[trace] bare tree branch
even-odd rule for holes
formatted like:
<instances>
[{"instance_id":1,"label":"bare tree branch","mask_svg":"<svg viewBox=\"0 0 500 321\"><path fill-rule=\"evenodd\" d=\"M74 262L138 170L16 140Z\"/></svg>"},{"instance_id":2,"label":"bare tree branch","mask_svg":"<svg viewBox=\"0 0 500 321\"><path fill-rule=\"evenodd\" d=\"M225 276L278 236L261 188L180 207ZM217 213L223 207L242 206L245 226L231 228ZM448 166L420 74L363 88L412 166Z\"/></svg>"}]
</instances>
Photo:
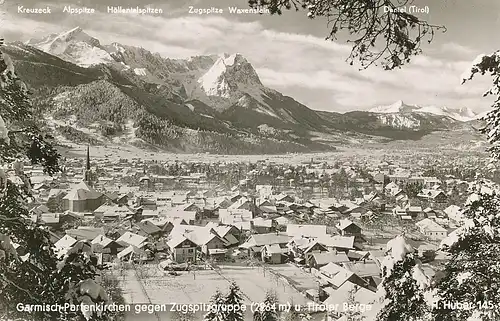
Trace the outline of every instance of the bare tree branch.
<instances>
[{"instance_id":1,"label":"bare tree branch","mask_svg":"<svg viewBox=\"0 0 500 321\"><path fill-rule=\"evenodd\" d=\"M410 62L411 57L422 53L421 46L423 41L432 42L436 31L446 32L446 27L431 24L407 12L412 5L413 0L247 0L251 8L263 7L269 9L271 13L281 15L284 9L289 10L293 8L297 11L305 9L309 18L323 17L327 18L327 26L330 30L326 40L336 40L339 32L346 31L352 38L347 41L353 46L350 54L346 61L353 65L355 61L359 61L363 70L380 61L383 68L387 70L398 68Z\"/></svg>"}]
</instances>

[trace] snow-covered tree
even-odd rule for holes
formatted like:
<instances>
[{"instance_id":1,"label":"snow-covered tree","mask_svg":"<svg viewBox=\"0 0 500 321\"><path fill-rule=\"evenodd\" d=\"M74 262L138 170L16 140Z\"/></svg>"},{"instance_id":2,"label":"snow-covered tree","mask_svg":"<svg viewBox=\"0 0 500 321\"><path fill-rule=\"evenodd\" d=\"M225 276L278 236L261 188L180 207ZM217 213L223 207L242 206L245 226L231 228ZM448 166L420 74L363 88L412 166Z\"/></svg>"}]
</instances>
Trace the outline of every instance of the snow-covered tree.
<instances>
[{"instance_id":1,"label":"snow-covered tree","mask_svg":"<svg viewBox=\"0 0 500 321\"><path fill-rule=\"evenodd\" d=\"M487 73L493 78L493 84L482 96L494 96L495 98L492 109L484 118L486 125L482 130L483 133L487 135L488 140L491 144L490 151L493 157L500 160L500 51L497 51L489 55L480 54L472 63L472 67L462 75L462 84L473 79L478 74L483 75Z\"/></svg>"},{"instance_id":2,"label":"snow-covered tree","mask_svg":"<svg viewBox=\"0 0 500 321\"><path fill-rule=\"evenodd\" d=\"M345 312L346 320L347 321L362 321L366 319L366 318L363 314L359 309L354 309ZM354 290L349 291L348 296L346 303L350 306L355 307L359 306L359 302L357 301L355 297L356 289L352 289Z\"/></svg>"},{"instance_id":3,"label":"snow-covered tree","mask_svg":"<svg viewBox=\"0 0 500 321\"><path fill-rule=\"evenodd\" d=\"M265 298L261 306L254 312L253 321L278 321L279 317L278 308L277 308L279 301L276 292L269 289L266 293Z\"/></svg>"},{"instance_id":4,"label":"snow-covered tree","mask_svg":"<svg viewBox=\"0 0 500 321\"><path fill-rule=\"evenodd\" d=\"M27 305L50 305L70 303L77 305L97 304L107 302L107 296L104 290L95 282L98 272L97 262L92 253L81 248L58 257L54 251L48 230L33 223L30 219L27 205L30 200L31 185L28 177L23 173L22 162L26 161L43 166L45 172L51 175L59 170L58 162L59 156L50 142L50 137L42 132L33 111L26 86L15 75L13 65L8 56L1 52L0 61L0 135L0 319L59 320L79 320L83 319L105 320L113 316L77 311L60 310L52 311L27 311L18 308L18 304ZM10 164L12 170L8 170L6 164Z\"/></svg>"},{"instance_id":5,"label":"snow-covered tree","mask_svg":"<svg viewBox=\"0 0 500 321\"><path fill-rule=\"evenodd\" d=\"M225 303L225 299L222 293L218 290L217 290L211 298L209 303L210 307L210 309L204 316L203 320L206 321L225 321L225 314L223 308Z\"/></svg>"},{"instance_id":6,"label":"snow-covered tree","mask_svg":"<svg viewBox=\"0 0 500 321\"><path fill-rule=\"evenodd\" d=\"M424 295L424 291L428 288L430 283L428 278L423 271L420 262L417 258L417 254L404 236L400 235L388 242L387 247L387 254L382 263L383 278L381 291L384 299L384 303L382 308L377 315L377 321L392 321L396 320L415 321L426 320L422 318L427 315L428 310Z\"/></svg>"},{"instance_id":7,"label":"snow-covered tree","mask_svg":"<svg viewBox=\"0 0 500 321\"><path fill-rule=\"evenodd\" d=\"M225 321L243 321L244 317L243 312L241 306L244 304L243 299L243 294L240 288L235 281L232 281L229 287L229 291L225 297L225 304L228 309L225 317Z\"/></svg>"},{"instance_id":8,"label":"snow-covered tree","mask_svg":"<svg viewBox=\"0 0 500 321\"><path fill-rule=\"evenodd\" d=\"M462 226L442 242L443 249L449 254L450 258L436 283L437 304L433 310L434 320L447 321L472 320L491 321L500 319L500 262L498 258L500 251L500 195L494 186L479 182L473 188L473 192L470 196L463 211L465 218Z\"/></svg>"}]
</instances>

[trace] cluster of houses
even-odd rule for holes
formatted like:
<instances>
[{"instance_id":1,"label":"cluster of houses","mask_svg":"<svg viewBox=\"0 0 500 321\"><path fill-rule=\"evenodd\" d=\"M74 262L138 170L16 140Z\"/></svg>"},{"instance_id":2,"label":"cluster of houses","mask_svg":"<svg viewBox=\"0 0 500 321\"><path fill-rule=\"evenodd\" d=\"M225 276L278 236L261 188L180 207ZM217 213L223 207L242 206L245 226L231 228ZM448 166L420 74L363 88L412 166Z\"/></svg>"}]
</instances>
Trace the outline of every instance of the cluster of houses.
<instances>
[{"instance_id":1,"label":"cluster of houses","mask_svg":"<svg viewBox=\"0 0 500 321\"><path fill-rule=\"evenodd\" d=\"M113 192L99 191L94 188L94 183L88 180L74 184L70 189L53 188L54 183L40 182L34 191L41 198L46 198L46 202L31 208L33 220L51 227L60 232L63 227L79 221L82 226L76 228L64 230L59 241L54 232L54 237L58 246L64 248L85 240L102 247L103 260L142 258L167 257L174 262L195 262L200 257L210 257L220 260L227 258L228 249L238 248L237 252L252 257L259 257L263 262L278 263L293 261L309 266L313 260L306 255L321 248L321 252L329 252L325 249L343 252L361 250L364 241L359 225L352 222L364 218L371 219L378 213L388 213L405 220L413 220L422 234L430 240L439 241L448 235L449 229L444 227L450 219L455 220L460 216L460 207L452 205L443 210L435 210L430 207L412 206L407 202L388 203L388 197L379 191L374 191L358 199L341 201L331 198L300 200L290 193L276 193L272 185L257 185L253 193L241 192L236 185L230 192L219 189L195 191L145 191L138 188L123 187ZM335 235L326 234L327 225L312 225L306 222L308 218L327 218L336 223ZM383 186L387 193L398 200L403 190L394 181ZM303 238L298 240L298 232L290 232L294 225L311 228L319 226L326 232L304 233L299 235ZM423 185L439 195L444 193L436 187L435 179L423 179ZM92 222L97 220L106 226L97 228L81 222ZM50 209L50 204L57 204L58 211L54 213ZM317 245L308 244L314 234ZM48 193L41 193L45 189L39 185L48 186Z\"/></svg>"},{"instance_id":2,"label":"cluster of houses","mask_svg":"<svg viewBox=\"0 0 500 321\"><path fill-rule=\"evenodd\" d=\"M30 211L33 221L48 226L57 252L61 255L75 249L89 247L97 254L101 262L135 262L156 261L164 268L180 265L188 266L228 260L248 264L248 260L258 261L262 264L295 264L318 278L318 289L308 289L306 295L315 301L330 304L345 302L348 294L355 288L358 301L366 302L375 296L375 291L381 280L380 262L385 253L380 249L367 249L363 228L364 221L375 220L382 215L389 215L415 227L427 241L436 243L446 238L462 219L461 208L456 205L443 206L449 196L441 181L433 177L411 176L384 170L384 166L379 166L378 172L373 174L373 181L365 186L361 197L340 200L332 197L299 198L293 190L278 189L270 184L262 184L250 189L241 182L230 189L219 186L204 188L195 185L205 176L188 175L184 177L187 182L193 180L194 188L169 190L151 188L161 183L160 175L142 175L136 184L112 183L109 177L97 183L88 162L82 175L68 175L54 179L46 178L38 168L25 166L31 177L32 191L36 199ZM423 202L416 205L404 191L403 185L417 182L422 188L416 197ZM121 164L113 166L116 177L138 172L142 160L136 160L138 169L127 169ZM463 189L465 182L450 179L445 185ZM325 170L311 163L311 172Z\"/></svg>"}]
</instances>

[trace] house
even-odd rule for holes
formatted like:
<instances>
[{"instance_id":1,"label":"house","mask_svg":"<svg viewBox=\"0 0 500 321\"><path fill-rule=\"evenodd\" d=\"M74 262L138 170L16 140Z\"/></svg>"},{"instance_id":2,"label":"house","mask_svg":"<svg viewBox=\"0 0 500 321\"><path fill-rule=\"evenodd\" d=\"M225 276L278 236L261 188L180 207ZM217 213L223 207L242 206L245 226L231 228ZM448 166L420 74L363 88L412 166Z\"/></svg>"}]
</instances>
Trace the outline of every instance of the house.
<instances>
[{"instance_id":1,"label":"house","mask_svg":"<svg viewBox=\"0 0 500 321\"><path fill-rule=\"evenodd\" d=\"M194 224L198 221L199 217L199 213L195 211L185 211L178 209L172 209L170 210L162 211L161 213L162 215L171 219L178 218L184 219L188 224Z\"/></svg>"},{"instance_id":2,"label":"house","mask_svg":"<svg viewBox=\"0 0 500 321\"><path fill-rule=\"evenodd\" d=\"M197 245L186 237L182 235L176 235L167 242L167 246L171 255L172 260L177 263L183 263L188 262L195 263L197 256Z\"/></svg>"},{"instance_id":3,"label":"house","mask_svg":"<svg viewBox=\"0 0 500 321\"><path fill-rule=\"evenodd\" d=\"M430 239L433 240L438 241L442 240L447 237L447 230L434 221L428 218L425 219L416 223L416 225L420 230L420 232Z\"/></svg>"},{"instance_id":4,"label":"house","mask_svg":"<svg viewBox=\"0 0 500 321\"><path fill-rule=\"evenodd\" d=\"M327 235L327 229L326 225L308 225L292 224L288 224L286 227L286 234L293 237L319 237Z\"/></svg>"},{"instance_id":5,"label":"house","mask_svg":"<svg viewBox=\"0 0 500 321\"><path fill-rule=\"evenodd\" d=\"M226 246L228 247L239 244L241 236L241 231L237 228L235 226L229 225L221 225L219 226L214 226L213 228L218 235L226 242Z\"/></svg>"},{"instance_id":6,"label":"house","mask_svg":"<svg viewBox=\"0 0 500 321\"><path fill-rule=\"evenodd\" d=\"M74 229L70 229L65 231L66 234L80 241L81 240L88 240L90 241L100 235L104 235L105 233L104 229L102 228L97 228L82 226L77 227L79 228Z\"/></svg>"},{"instance_id":7,"label":"house","mask_svg":"<svg viewBox=\"0 0 500 321\"><path fill-rule=\"evenodd\" d=\"M196 203L191 202L189 203L183 204L176 207L174 208L183 211L197 212L201 211L200 207L195 204Z\"/></svg>"},{"instance_id":8,"label":"house","mask_svg":"<svg viewBox=\"0 0 500 321\"><path fill-rule=\"evenodd\" d=\"M137 234L138 234L145 237L153 239L156 239L160 237L164 234L164 232L161 228L157 226L152 222L147 220L142 221L135 224L137 228Z\"/></svg>"},{"instance_id":9,"label":"house","mask_svg":"<svg viewBox=\"0 0 500 321\"><path fill-rule=\"evenodd\" d=\"M442 203L446 202L447 198L447 196L444 191L440 190L432 189L424 189L416 196L422 199L431 201L437 203Z\"/></svg>"},{"instance_id":10,"label":"house","mask_svg":"<svg viewBox=\"0 0 500 321\"><path fill-rule=\"evenodd\" d=\"M277 224L274 220L270 219L264 219L261 217L260 217L253 219L251 222L252 230L259 234L263 234L272 232L276 229L277 225Z\"/></svg>"},{"instance_id":11,"label":"house","mask_svg":"<svg viewBox=\"0 0 500 321\"><path fill-rule=\"evenodd\" d=\"M319 269L319 277L323 280L327 282L333 289L337 289L344 285L347 282L353 283L358 285L365 286L366 282L354 273L345 268L334 263L329 263Z\"/></svg>"},{"instance_id":12,"label":"house","mask_svg":"<svg viewBox=\"0 0 500 321\"><path fill-rule=\"evenodd\" d=\"M121 245L126 246L131 245L140 249L141 248L145 246L147 242L147 238L143 236L136 234L127 231L120 237L115 241Z\"/></svg>"},{"instance_id":13,"label":"house","mask_svg":"<svg viewBox=\"0 0 500 321\"><path fill-rule=\"evenodd\" d=\"M311 243L307 246L298 247L296 251L303 257L307 266L311 265L311 262L314 254L325 252L329 252L327 247L316 240L311 242L309 242Z\"/></svg>"},{"instance_id":14,"label":"house","mask_svg":"<svg viewBox=\"0 0 500 321\"><path fill-rule=\"evenodd\" d=\"M69 250L72 247L77 243L77 239L74 238L68 235L65 235L57 241L54 245L55 248L55 252L60 252Z\"/></svg>"},{"instance_id":15,"label":"house","mask_svg":"<svg viewBox=\"0 0 500 321\"><path fill-rule=\"evenodd\" d=\"M140 222L149 222L153 224L157 227L162 231L164 235L166 235L170 234L170 233L174 227L174 220L172 219L167 218L161 219L149 218L151 219L145 219ZM184 220L185 225L187 225Z\"/></svg>"},{"instance_id":16,"label":"house","mask_svg":"<svg viewBox=\"0 0 500 321\"><path fill-rule=\"evenodd\" d=\"M397 217L406 216L407 214L407 213L406 209L397 205L392 210L392 214Z\"/></svg>"},{"instance_id":17,"label":"house","mask_svg":"<svg viewBox=\"0 0 500 321\"><path fill-rule=\"evenodd\" d=\"M313 253L309 266L318 269L330 263L340 264L345 262L349 262L349 259L345 253L341 252L331 251L326 252L314 253Z\"/></svg>"},{"instance_id":18,"label":"house","mask_svg":"<svg viewBox=\"0 0 500 321\"><path fill-rule=\"evenodd\" d=\"M290 240L290 241L287 245L294 257L294 261L298 263L303 264L309 265L311 260L314 253L327 252L328 248L324 245L317 241L317 239L313 237L297 236Z\"/></svg>"},{"instance_id":19,"label":"house","mask_svg":"<svg viewBox=\"0 0 500 321\"><path fill-rule=\"evenodd\" d=\"M112 258L117 256L118 253L124 249L124 247L118 243L107 237L103 235L100 235L91 241L91 244L96 247L95 252L102 253L104 262L108 262L112 261Z\"/></svg>"},{"instance_id":20,"label":"house","mask_svg":"<svg viewBox=\"0 0 500 321\"><path fill-rule=\"evenodd\" d=\"M108 221L114 219L122 218L133 214L135 213L126 206L121 206L114 204L105 203L93 211L94 216L99 219L107 220Z\"/></svg>"},{"instance_id":21,"label":"house","mask_svg":"<svg viewBox=\"0 0 500 321\"><path fill-rule=\"evenodd\" d=\"M408 206L406 209L406 214L414 219L417 218L422 218L424 213L423 212L422 207L418 206Z\"/></svg>"},{"instance_id":22,"label":"house","mask_svg":"<svg viewBox=\"0 0 500 321\"><path fill-rule=\"evenodd\" d=\"M350 252L348 251L354 249L355 249L355 236L341 236L337 235L333 236L327 235L328 236L318 238L318 242L319 242L327 247L328 249L346 253Z\"/></svg>"},{"instance_id":23,"label":"house","mask_svg":"<svg viewBox=\"0 0 500 321\"><path fill-rule=\"evenodd\" d=\"M198 246L204 256L209 256L210 250L225 250L226 243L217 233L214 228L209 225L204 227L187 225L178 225L171 231L172 238L174 238L178 235L183 235ZM218 255L226 253L223 251L216 251Z\"/></svg>"},{"instance_id":24,"label":"house","mask_svg":"<svg viewBox=\"0 0 500 321\"><path fill-rule=\"evenodd\" d=\"M283 204L284 202L293 203L295 201L293 197L284 193L277 194L279 195L274 196L276 203L280 203Z\"/></svg>"},{"instance_id":25,"label":"house","mask_svg":"<svg viewBox=\"0 0 500 321\"><path fill-rule=\"evenodd\" d=\"M219 219L220 223L227 225L235 225L232 223L239 222L250 222L253 218L253 214L251 211L242 209L244 210L238 209L240 210L228 209L220 209L219 212ZM250 225L250 223L247 224Z\"/></svg>"},{"instance_id":26,"label":"house","mask_svg":"<svg viewBox=\"0 0 500 321\"><path fill-rule=\"evenodd\" d=\"M435 219L437 216L437 211L429 207L428 207L423 210L424 214L424 217L427 218Z\"/></svg>"},{"instance_id":27,"label":"house","mask_svg":"<svg viewBox=\"0 0 500 321\"><path fill-rule=\"evenodd\" d=\"M246 242L240 245L239 248L248 250L249 255L260 255L261 250L264 246L269 245L278 244L282 248L287 248L287 245L291 239L291 237L285 234L277 233L269 233L265 234L254 234L249 237Z\"/></svg>"},{"instance_id":28,"label":"house","mask_svg":"<svg viewBox=\"0 0 500 321\"><path fill-rule=\"evenodd\" d=\"M275 219L275 220L277 223L279 228L283 227L287 227L289 225L290 221L289 219L283 216L281 216Z\"/></svg>"},{"instance_id":29,"label":"house","mask_svg":"<svg viewBox=\"0 0 500 321\"><path fill-rule=\"evenodd\" d=\"M277 207L270 202L269 200L260 198L256 200L256 204L260 212L268 214L277 213Z\"/></svg>"},{"instance_id":30,"label":"house","mask_svg":"<svg viewBox=\"0 0 500 321\"><path fill-rule=\"evenodd\" d=\"M391 191L396 190L400 189L399 188L399 187L396 183L392 182L388 183L385 187L385 190L391 194L392 195Z\"/></svg>"},{"instance_id":31,"label":"house","mask_svg":"<svg viewBox=\"0 0 500 321\"><path fill-rule=\"evenodd\" d=\"M238 199L232 204L227 208L230 210L243 210L252 211L253 209L253 204L249 199L245 197L242 197Z\"/></svg>"},{"instance_id":32,"label":"house","mask_svg":"<svg viewBox=\"0 0 500 321\"><path fill-rule=\"evenodd\" d=\"M274 189L272 185L257 185L255 186L256 194L257 192L260 196L261 197L265 198L271 196L273 192L273 188Z\"/></svg>"},{"instance_id":33,"label":"house","mask_svg":"<svg viewBox=\"0 0 500 321\"><path fill-rule=\"evenodd\" d=\"M360 206L354 205L346 212L345 213L350 215L351 217L355 218L359 218L364 215L368 212L368 209L365 208Z\"/></svg>"},{"instance_id":34,"label":"house","mask_svg":"<svg viewBox=\"0 0 500 321\"><path fill-rule=\"evenodd\" d=\"M288 252L286 248L281 248L279 244L268 244L263 247L261 251L261 258L263 262L271 264L280 264L284 263L286 259L286 255Z\"/></svg>"},{"instance_id":35,"label":"house","mask_svg":"<svg viewBox=\"0 0 500 321\"><path fill-rule=\"evenodd\" d=\"M44 214L40 214L39 222L44 225L52 227L55 227L60 226L60 218L62 214L58 213L42 213Z\"/></svg>"},{"instance_id":36,"label":"house","mask_svg":"<svg viewBox=\"0 0 500 321\"><path fill-rule=\"evenodd\" d=\"M342 263L342 266L346 269L352 272L357 276L364 280L366 282L364 286L375 291L381 279L381 273L382 273L381 269L377 263L370 260L366 261L346 262Z\"/></svg>"},{"instance_id":37,"label":"house","mask_svg":"<svg viewBox=\"0 0 500 321\"><path fill-rule=\"evenodd\" d=\"M342 236L361 236L361 228L357 225L351 221L347 219L342 219L336 226Z\"/></svg>"},{"instance_id":38,"label":"house","mask_svg":"<svg viewBox=\"0 0 500 321\"><path fill-rule=\"evenodd\" d=\"M130 245L124 249L117 254L117 258L122 261L126 261L130 262L136 259L139 259L146 260L148 257L147 253L142 249L136 247L132 245Z\"/></svg>"}]
</instances>

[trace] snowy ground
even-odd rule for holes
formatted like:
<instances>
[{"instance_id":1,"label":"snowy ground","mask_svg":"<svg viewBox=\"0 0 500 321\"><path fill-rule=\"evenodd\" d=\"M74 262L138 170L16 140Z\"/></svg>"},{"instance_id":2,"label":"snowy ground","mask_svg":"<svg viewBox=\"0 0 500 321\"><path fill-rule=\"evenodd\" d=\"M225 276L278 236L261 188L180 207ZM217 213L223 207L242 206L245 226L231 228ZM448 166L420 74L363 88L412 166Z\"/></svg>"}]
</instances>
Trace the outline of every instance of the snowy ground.
<instances>
[{"instance_id":1,"label":"snowy ground","mask_svg":"<svg viewBox=\"0 0 500 321\"><path fill-rule=\"evenodd\" d=\"M285 303L291 300L297 304L307 304L308 300L299 292L286 282L278 279L268 270L264 273L263 269L258 267L224 266L219 271L209 270L202 270L194 272L183 272L178 276L171 276L153 266L149 266L147 272L143 274L142 282L146 294L143 290L139 281L132 270L128 270L122 283L125 300L128 304L136 304L149 303L149 299L154 304L165 304L174 302L181 303L207 303L217 288L226 292L230 280L235 280L245 295L246 303L260 302L264 299L266 291L271 289L276 291L281 302ZM289 278L294 278L300 290L318 287L313 277L293 266L284 265L270 268Z\"/></svg>"},{"instance_id":2,"label":"snowy ground","mask_svg":"<svg viewBox=\"0 0 500 321\"><path fill-rule=\"evenodd\" d=\"M313 276L292 265L275 265L267 267L265 272L261 267L235 266L222 266L216 271L210 269L193 272L183 272L178 276L172 276L161 270L155 265L148 265L137 268L137 274L132 270L128 270L120 277L125 303L132 305L132 312L126 316L126 320L142 321L175 320L179 317L170 311L153 314L142 312L138 314L134 312L134 305L152 304L157 305L176 303L185 304L207 303L216 290L227 291L230 280L235 280L242 290L247 310L246 319L251 319L250 304L262 302L268 289L276 292L281 303L292 302L296 304L306 305L309 301L301 292L311 288L316 288L317 284ZM203 312L192 316L192 320L202 320ZM313 320L320 320L321 315L314 315ZM277 273L284 277L276 277ZM289 283L290 278L295 281Z\"/></svg>"},{"instance_id":3,"label":"snowy ground","mask_svg":"<svg viewBox=\"0 0 500 321\"><path fill-rule=\"evenodd\" d=\"M99 158L107 158L111 160L138 158L161 161L170 160L189 161L210 163L217 162L222 158L229 162L253 162L265 160L272 162L288 164L297 164L312 160L322 162L348 161L355 157L357 161L364 161L371 162L384 160L388 157L409 158L414 157L414 155L442 157L446 155L454 156L461 155L473 156L472 151L476 157L484 157L484 146L479 142L473 142L465 140L451 144L449 139L422 141L395 141L385 144L377 143L373 144L369 143L362 145L340 146L337 151L331 152L295 154L263 155L222 155L203 153L187 154L157 151L147 151L132 145L131 143L141 141L135 137L135 131L131 123L127 123L126 128L127 134L108 143L103 146L91 146L92 157ZM63 139L58 137L59 141L68 146L60 149L61 155L69 157L84 157L87 146L70 143ZM100 141L104 139L95 133L88 133ZM471 142L463 146L464 141ZM475 149L471 144L479 145Z\"/></svg>"}]
</instances>

